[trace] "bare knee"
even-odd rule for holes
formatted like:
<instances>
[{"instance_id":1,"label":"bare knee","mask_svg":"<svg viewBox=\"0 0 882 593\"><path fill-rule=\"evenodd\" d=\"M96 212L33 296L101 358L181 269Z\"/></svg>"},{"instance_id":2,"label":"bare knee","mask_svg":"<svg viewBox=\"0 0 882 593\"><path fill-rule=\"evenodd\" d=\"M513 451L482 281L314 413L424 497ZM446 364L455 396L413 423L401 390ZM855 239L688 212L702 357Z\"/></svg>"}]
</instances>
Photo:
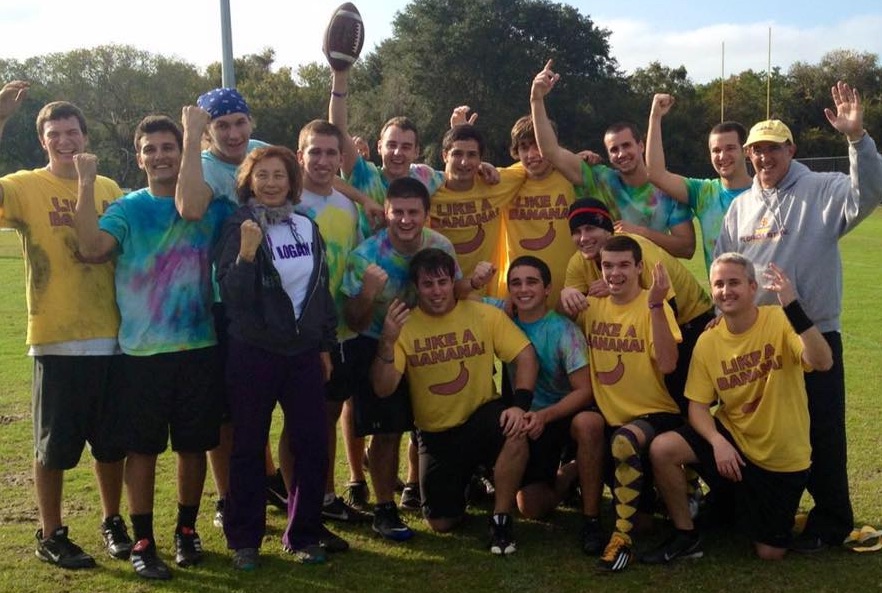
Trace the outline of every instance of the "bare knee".
<instances>
[{"instance_id":1,"label":"bare knee","mask_svg":"<svg viewBox=\"0 0 882 593\"><path fill-rule=\"evenodd\" d=\"M781 560L786 556L786 548L776 547L761 543L755 541L754 545L757 556L762 560L772 561Z\"/></svg>"}]
</instances>

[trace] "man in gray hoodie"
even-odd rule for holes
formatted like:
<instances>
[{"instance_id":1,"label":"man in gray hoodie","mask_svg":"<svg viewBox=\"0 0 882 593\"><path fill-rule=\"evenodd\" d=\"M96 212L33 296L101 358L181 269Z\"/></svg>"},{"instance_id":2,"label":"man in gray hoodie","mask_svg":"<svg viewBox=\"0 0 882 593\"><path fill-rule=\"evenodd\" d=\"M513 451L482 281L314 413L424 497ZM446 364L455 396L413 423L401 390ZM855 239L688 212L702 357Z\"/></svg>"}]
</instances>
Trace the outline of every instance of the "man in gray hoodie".
<instances>
[{"instance_id":1,"label":"man in gray hoodie","mask_svg":"<svg viewBox=\"0 0 882 593\"><path fill-rule=\"evenodd\" d=\"M830 371L805 374L811 423L812 469L807 488L815 502L802 536L794 542L792 549L806 552L818 550L828 545L840 545L853 528L853 514L848 490L845 418L845 390L840 323L842 296L842 269L838 240L867 217L882 200L882 160L874 142L863 127L863 110L858 92L840 80L831 90L835 109L825 109L825 115L832 126L845 135L849 143L850 174L812 172L804 165L792 160L796 150L790 129L778 119L758 122L750 131L745 147L756 172L752 187L730 205L715 247L715 255L731 251L739 252L756 263L759 274L771 263L777 264L792 279L809 318L813 319L832 348L835 363ZM756 300L759 305L774 303L775 293L760 287Z\"/></svg>"}]
</instances>

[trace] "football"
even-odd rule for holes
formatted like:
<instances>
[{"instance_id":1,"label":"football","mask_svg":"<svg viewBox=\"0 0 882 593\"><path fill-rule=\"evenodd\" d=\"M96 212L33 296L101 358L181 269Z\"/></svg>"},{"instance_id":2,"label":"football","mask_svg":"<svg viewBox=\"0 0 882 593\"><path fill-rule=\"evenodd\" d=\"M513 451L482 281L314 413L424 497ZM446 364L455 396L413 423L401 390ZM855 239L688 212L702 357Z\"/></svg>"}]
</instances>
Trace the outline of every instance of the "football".
<instances>
[{"instance_id":1,"label":"football","mask_svg":"<svg viewBox=\"0 0 882 593\"><path fill-rule=\"evenodd\" d=\"M358 59L364 43L364 27L361 15L356 7L351 3L347 2L336 8L332 15L325 32L323 43L323 51L331 68L338 71L346 70Z\"/></svg>"}]
</instances>

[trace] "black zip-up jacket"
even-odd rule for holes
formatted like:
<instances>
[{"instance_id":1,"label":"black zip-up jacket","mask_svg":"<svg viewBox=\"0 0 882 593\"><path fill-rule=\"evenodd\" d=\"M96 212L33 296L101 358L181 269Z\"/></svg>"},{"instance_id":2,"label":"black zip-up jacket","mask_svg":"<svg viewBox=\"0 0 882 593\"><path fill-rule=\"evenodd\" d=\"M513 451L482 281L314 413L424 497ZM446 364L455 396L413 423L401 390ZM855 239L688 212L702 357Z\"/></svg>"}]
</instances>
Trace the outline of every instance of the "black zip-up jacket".
<instances>
[{"instance_id":1,"label":"black zip-up jacket","mask_svg":"<svg viewBox=\"0 0 882 593\"><path fill-rule=\"evenodd\" d=\"M264 238L253 262L239 260L241 233L240 227L244 220L256 220L248 206L242 206L227 219L214 253L217 278L229 322L229 334L235 338L260 348L283 355L293 355L312 349L329 352L336 344L336 313L334 303L329 291L329 276L323 240L316 224L308 219L313 229L313 270L300 318L296 317L294 307L273 264L268 245Z\"/></svg>"}]
</instances>

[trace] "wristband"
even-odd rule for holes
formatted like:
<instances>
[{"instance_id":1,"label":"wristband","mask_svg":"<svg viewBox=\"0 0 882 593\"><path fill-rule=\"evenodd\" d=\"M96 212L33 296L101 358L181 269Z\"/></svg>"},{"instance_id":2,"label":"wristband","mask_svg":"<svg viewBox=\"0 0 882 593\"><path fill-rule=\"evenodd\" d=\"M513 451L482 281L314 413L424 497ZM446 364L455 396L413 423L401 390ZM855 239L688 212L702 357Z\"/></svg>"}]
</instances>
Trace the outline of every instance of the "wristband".
<instances>
[{"instance_id":1,"label":"wristband","mask_svg":"<svg viewBox=\"0 0 882 593\"><path fill-rule=\"evenodd\" d=\"M514 390L513 405L518 407L527 412L531 407L533 396L533 391L529 389L519 388Z\"/></svg>"},{"instance_id":2,"label":"wristband","mask_svg":"<svg viewBox=\"0 0 882 593\"><path fill-rule=\"evenodd\" d=\"M783 308L788 320L796 333L800 335L809 329L814 325L813 321L806 314L798 300L795 300Z\"/></svg>"},{"instance_id":3,"label":"wristband","mask_svg":"<svg viewBox=\"0 0 882 593\"><path fill-rule=\"evenodd\" d=\"M346 92L339 92L331 90L331 96L333 97L340 98L344 98L348 95L347 94Z\"/></svg>"},{"instance_id":4,"label":"wristband","mask_svg":"<svg viewBox=\"0 0 882 593\"><path fill-rule=\"evenodd\" d=\"M394 362L394 355L390 358L384 358L378 351L375 356L379 360L384 363L389 364L395 363Z\"/></svg>"},{"instance_id":5,"label":"wristband","mask_svg":"<svg viewBox=\"0 0 882 593\"><path fill-rule=\"evenodd\" d=\"M657 303L650 303L649 302L648 307L650 310L663 307L663 302L659 302Z\"/></svg>"}]
</instances>

